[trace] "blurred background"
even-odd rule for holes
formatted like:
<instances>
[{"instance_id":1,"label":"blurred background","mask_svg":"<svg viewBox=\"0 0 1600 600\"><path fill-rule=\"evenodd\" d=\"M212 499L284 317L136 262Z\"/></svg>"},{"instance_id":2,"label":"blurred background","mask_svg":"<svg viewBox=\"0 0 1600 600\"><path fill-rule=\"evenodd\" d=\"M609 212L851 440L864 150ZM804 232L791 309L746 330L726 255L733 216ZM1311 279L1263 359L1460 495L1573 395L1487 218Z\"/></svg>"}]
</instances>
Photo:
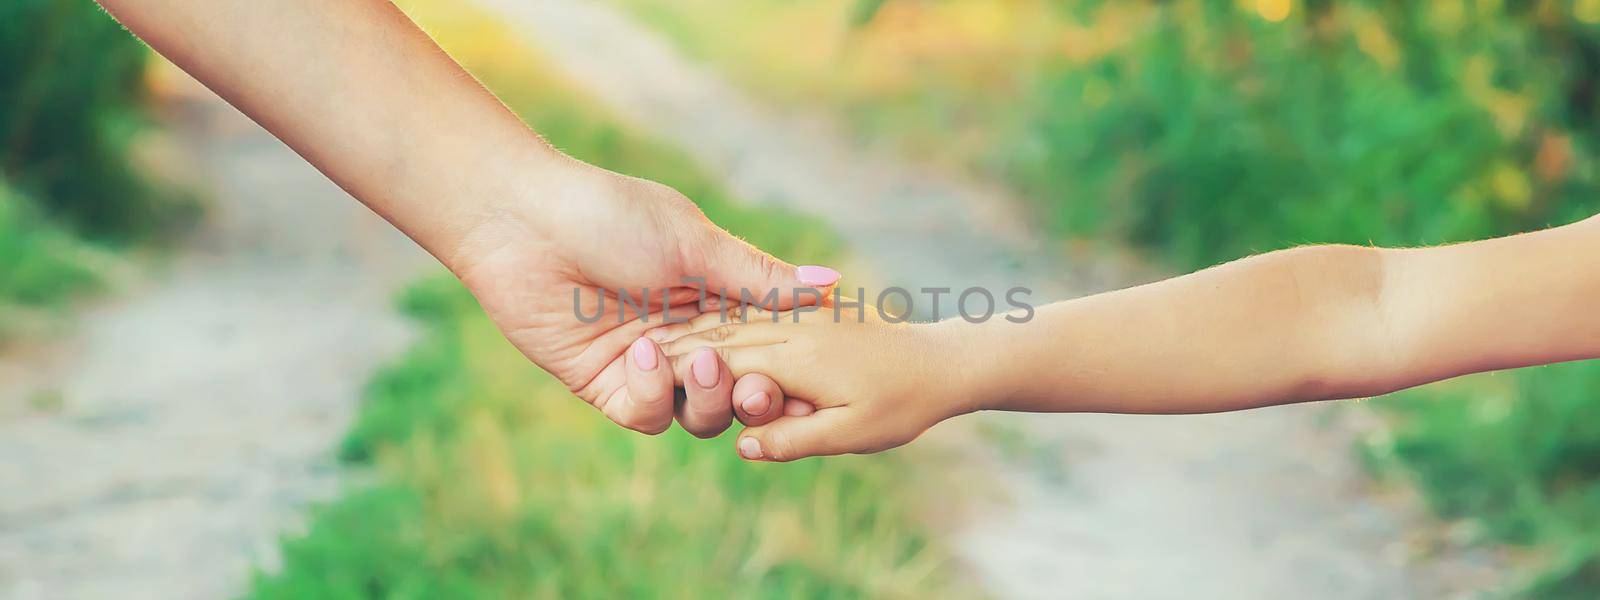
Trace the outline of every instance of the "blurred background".
<instances>
[{"instance_id":1,"label":"blurred background","mask_svg":"<svg viewBox=\"0 0 1600 600\"><path fill-rule=\"evenodd\" d=\"M737 460L730 435L705 443L677 431L649 439L611 426L509 347L453 279L273 139L131 38L88 0L9 0L0 7L0 597L928 597L1594 597L1600 594L1600 366L1593 361L1465 378L1370 401L1189 418L989 415L943 425L913 447L881 455L754 466ZM1029 285L1045 300L1074 297L1302 243L1439 244L1544 228L1600 213L1600 0L1383 2L1291 0L1100 2L1089 0L405 0L400 5L489 88L563 151L604 167L676 186L730 231L793 263L845 264L854 285Z\"/></svg>"}]
</instances>

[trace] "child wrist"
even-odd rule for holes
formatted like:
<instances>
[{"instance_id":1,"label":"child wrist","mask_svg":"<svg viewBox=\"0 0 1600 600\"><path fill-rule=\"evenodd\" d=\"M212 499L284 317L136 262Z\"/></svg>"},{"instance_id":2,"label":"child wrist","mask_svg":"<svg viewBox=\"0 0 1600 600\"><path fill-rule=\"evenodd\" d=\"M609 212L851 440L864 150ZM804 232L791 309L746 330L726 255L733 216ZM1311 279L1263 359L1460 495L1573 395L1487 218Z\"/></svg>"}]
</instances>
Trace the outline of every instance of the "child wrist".
<instances>
[{"instance_id":1,"label":"child wrist","mask_svg":"<svg viewBox=\"0 0 1600 600\"><path fill-rule=\"evenodd\" d=\"M995 347L996 341L989 324L975 324L958 319L931 324L934 341L933 358L939 362L937 369L942 375L940 383L948 392L948 411L951 416L992 409L1002 404L1004 395L1004 378L1000 370L1005 359L1002 349Z\"/></svg>"}]
</instances>

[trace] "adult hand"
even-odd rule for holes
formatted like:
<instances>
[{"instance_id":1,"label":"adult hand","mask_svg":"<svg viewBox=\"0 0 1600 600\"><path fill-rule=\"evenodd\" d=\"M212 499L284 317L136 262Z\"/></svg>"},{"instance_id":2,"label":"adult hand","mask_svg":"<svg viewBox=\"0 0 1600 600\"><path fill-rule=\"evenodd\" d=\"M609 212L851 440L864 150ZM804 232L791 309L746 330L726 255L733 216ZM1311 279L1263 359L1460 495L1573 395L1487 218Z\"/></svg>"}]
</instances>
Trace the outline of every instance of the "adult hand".
<instances>
[{"instance_id":1,"label":"adult hand","mask_svg":"<svg viewBox=\"0 0 1600 600\"><path fill-rule=\"evenodd\" d=\"M617 322L615 298L602 319L586 324L573 314L573 289L578 288L593 308L599 289L669 289L669 301L688 301L699 293L683 285L684 276L704 276L710 288L780 289L780 306L792 305L794 286L829 286L838 275L824 268L796 269L743 244L707 221L694 205L670 188L613 174L569 159L544 142L462 69L388 0L99 0L104 7L151 46L268 129L355 197L405 232L459 275L517 348L617 422L637 430L656 433L671 425L674 375L653 342L640 342L636 353L623 352L654 322ZM720 362L685 384L688 396L678 415L684 427L697 435L712 436L726 427L734 410L730 393L741 393L739 415L754 422L778 416L782 393L767 378L733 381ZM743 404L765 392L768 411L746 411Z\"/></svg>"},{"instance_id":2,"label":"adult hand","mask_svg":"<svg viewBox=\"0 0 1600 600\"><path fill-rule=\"evenodd\" d=\"M781 389L765 375L748 375L736 381L714 352L686 363L682 373L674 373L655 341L642 335L665 323L662 305L673 306L673 319L699 313L702 285L714 295L723 289L736 301L742 288L761 298L775 288L779 309L795 305L797 288L828 289L839 275L826 267L796 267L774 258L737 239L709 221L693 203L670 187L605 171L574 160L562 159L523 193L499 203L482 222L465 231L455 253L445 259L508 338L523 353L619 425L649 434L667 430L675 413L682 427L696 436L711 437L725 431L736 414L746 425L761 425L786 412L806 412L807 405L785 406ZM620 320L619 289L638 302L647 287L650 316L641 320L631 307ZM674 401L674 380L683 382L686 398L680 406ZM815 295L800 293L799 303L813 302ZM686 284L687 278L702 278L705 283Z\"/></svg>"}]
</instances>

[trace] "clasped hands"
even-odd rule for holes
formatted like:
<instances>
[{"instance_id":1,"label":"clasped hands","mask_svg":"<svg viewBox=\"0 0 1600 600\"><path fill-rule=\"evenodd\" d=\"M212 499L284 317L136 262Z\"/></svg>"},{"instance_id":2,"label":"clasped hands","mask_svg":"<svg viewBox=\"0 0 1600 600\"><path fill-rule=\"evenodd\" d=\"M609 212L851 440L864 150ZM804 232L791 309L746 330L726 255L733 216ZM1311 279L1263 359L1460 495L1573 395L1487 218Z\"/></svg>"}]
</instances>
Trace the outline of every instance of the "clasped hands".
<instances>
[{"instance_id":1,"label":"clasped hands","mask_svg":"<svg viewBox=\"0 0 1600 600\"><path fill-rule=\"evenodd\" d=\"M606 171L574 160L563 159L562 176L539 178L543 182L499 203L463 228L441 260L464 282L508 339L529 359L564 382L571 391L622 427L649 434L664 432L675 418L687 432L704 439L721 434L736 419L748 426L761 426L787 414L799 418L812 412L809 403L785 399L781 389L770 377L754 373L735 378L717 354L708 352L695 359L670 364L659 343L644 334L667 323L660 313L664 299L676 318L698 312L706 290L778 290L776 309L792 308L798 287L826 291L840 276L827 267L796 267L766 254L713 225L691 201L667 186ZM648 303L622 304L615 292L649 288ZM656 314L640 320L634 313L641 304ZM681 402L674 391L682 385ZM802 302L819 294L804 294Z\"/></svg>"}]
</instances>

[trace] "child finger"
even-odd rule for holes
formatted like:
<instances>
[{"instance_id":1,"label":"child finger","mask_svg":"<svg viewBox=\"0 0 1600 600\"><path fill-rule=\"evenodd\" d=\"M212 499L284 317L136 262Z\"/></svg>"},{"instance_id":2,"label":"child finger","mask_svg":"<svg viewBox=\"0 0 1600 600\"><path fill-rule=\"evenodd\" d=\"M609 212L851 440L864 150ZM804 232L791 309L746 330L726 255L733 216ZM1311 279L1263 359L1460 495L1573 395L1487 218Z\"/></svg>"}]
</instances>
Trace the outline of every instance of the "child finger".
<instances>
[{"instance_id":1,"label":"child finger","mask_svg":"<svg viewBox=\"0 0 1600 600\"><path fill-rule=\"evenodd\" d=\"M746 324L728 323L702 331L682 336L663 344L663 349L668 356L676 356L689 353L700 347L708 347L717 348L735 346L755 346L782 343L785 339L778 325L766 323L756 323Z\"/></svg>"},{"instance_id":2,"label":"child finger","mask_svg":"<svg viewBox=\"0 0 1600 600\"><path fill-rule=\"evenodd\" d=\"M671 323L657 327L647 332L647 336L660 343L668 343L693 333L708 330L732 321L719 309L713 308L691 316L687 320ZM674 319L680 319L685 315L674 315Z\"/></svg>"},{"instance_id":3,"label":"child finger","mask_svg":"<svg viewBox=\"0 0 1600 600\"><path fill-rule=\"evenodd\" d=\"M672 365L673 372L678 375L680 384L688 381L684 378L690 372L688 369L697 350L704 348L711 350L734 377L742 377L753 372L780 376L785 370L785 360L793 357L780 354L781 343L770 345L702 345L697 347L672 349L664 348L668 362Z\"/></svg>"}]
</instances>

